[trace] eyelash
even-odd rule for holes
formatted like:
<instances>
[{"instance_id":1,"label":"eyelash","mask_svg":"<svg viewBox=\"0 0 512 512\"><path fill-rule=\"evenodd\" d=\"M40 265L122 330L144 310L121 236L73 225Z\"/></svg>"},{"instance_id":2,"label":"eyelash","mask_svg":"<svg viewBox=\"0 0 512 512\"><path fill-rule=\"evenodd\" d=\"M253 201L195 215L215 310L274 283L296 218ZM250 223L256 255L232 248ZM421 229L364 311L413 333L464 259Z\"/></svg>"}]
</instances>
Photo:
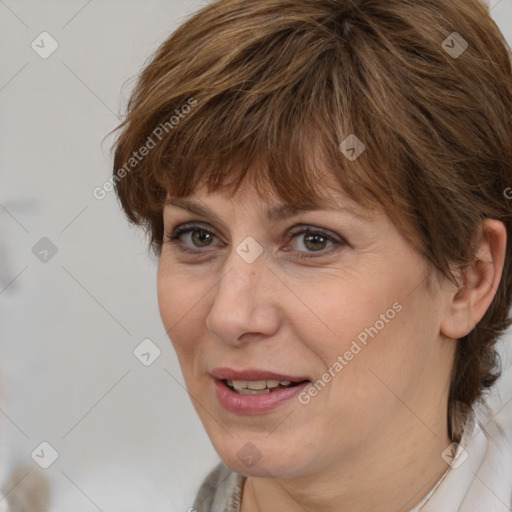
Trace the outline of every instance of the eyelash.
<instances>
[{"instance_id":1,"label":"eyelash","mask_svg":"<svg viewBox=\"0 0 512 512\"><path fill-rule=\"evenodd\" d=\"M173 244L181 251L190 254L196 255L201 252L205 252L200 249L194 250L186 246L184 246L180 240L181 236L187 233L200 230L204 233L215 236L215 234L201 225L195 224L185 224L174 229L171 234L164 234L164 243L169 243ZM290 232L290 240L300 235L312 234L315 235L320 235L327 240L331 242L335 246L342 246L347 244L343 239L340 239L335 238L327 232L320 228L306 228L299 231ZM321 251L317 251L320 255L309 255L303 251L298 251L297 258L302 259L312 259L327 255L327 249Z\"/></svg>"}]
</instances>

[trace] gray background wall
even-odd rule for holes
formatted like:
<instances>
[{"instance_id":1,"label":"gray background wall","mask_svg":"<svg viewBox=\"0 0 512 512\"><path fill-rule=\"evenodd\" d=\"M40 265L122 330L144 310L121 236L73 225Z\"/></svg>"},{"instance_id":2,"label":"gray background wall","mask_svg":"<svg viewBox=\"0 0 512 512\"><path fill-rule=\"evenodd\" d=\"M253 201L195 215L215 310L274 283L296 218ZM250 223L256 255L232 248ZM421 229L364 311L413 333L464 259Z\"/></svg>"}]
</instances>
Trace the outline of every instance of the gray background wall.
<instances>
[{"instance_id":1,"label":"gray background wall","mask_svg":"<svg viewBox=\"0 0 512 512\"><path fill-rule=\"evenodd\" d=\"M0 421L2 445L0 456L1 482L18 465L26 466L28 473L38 470L30 455L35 449L42 463L50 461L51 450L38 445L45 440L58 452L58 459L44 472L51 484L54 497L51 511L186 511L191 505L199 482L218 459L184 391L180 369L159 317L156 299L156 262L147 255L143 235L127 226L112 192L100 202L91 193L111 175L111 162L108 144L101 144L102 138L116 125L131 86L124 83L136 74L157 45L186 17L204 3L186 0L79 0L57 1L0 0L0 170L0 366L2 395ZM505 374L493 399L512 435L512 374L509 357L504 353ZM492 1L492 15L508 39L512 43L512 0ZM161 350L160 358L146 368L132 352L147 337ZM35 39L39 52L50 51L52 42L47 36L36 37L46 30L58 44L57 50L45 60L30 46Z\"/></svg>"}]
</instances>

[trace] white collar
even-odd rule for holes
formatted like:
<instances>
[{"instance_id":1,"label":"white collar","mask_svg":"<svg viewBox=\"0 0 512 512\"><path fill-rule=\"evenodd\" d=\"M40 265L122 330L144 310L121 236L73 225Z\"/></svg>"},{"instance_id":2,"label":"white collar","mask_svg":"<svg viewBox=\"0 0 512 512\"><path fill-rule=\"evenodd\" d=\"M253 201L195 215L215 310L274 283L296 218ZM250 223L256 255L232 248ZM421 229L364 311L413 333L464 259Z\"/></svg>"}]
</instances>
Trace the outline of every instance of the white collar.
<instances>
[{"instance_id":1,"label":"white collar","mask_svg":"<svg viewBox=\"0 0 512 512\"><path fill-rule=\"evenodd\" d=\"M512 510L512 449L501 427L491 415L492 411L484 403L480 411L485 414L484 427L471 409L468 415L462 436L456 450L453 460L447 471L430 492L411 512L438 512L442 511L475 512L499 512Z\"/></svg>"}]
</instances>

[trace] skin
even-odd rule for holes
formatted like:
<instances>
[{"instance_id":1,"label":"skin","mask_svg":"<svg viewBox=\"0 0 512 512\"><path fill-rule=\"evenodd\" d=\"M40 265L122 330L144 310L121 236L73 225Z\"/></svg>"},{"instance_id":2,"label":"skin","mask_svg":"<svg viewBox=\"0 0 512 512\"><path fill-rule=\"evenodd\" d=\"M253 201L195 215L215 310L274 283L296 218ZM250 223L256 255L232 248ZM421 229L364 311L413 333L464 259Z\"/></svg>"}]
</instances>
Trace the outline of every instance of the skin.
<instances>
[{"instance_id":1,"label":"skin","mask_svg":"<svg viewBox=\"0 0 512 512\"><path fill-rule=\"evenodd\" d=\"M259 198L254 188L246 183L233 196L223 192L208 194L202 186L189 198L213 210L221 220L199 216L174 205L164 207L165 232L170 235L177 226L194 221L215 235L206 242L185 233L180 242L197 254L182 253L176 244L164 243L158 267L158 298L161 317L176 351L189 394L216 451L229 468L248 477L244 486L241 512L362 511L398 512L413 508L449 467L440 455L450 444L446 412L451 368L458 338L468 333L481 318L492 301L502 273L507 234L502 222L486 220L474 266L470 266L457 287L448 281L434 281L432 292L426 289L427 263L403 238L382 210L365 221L338 207L343 204L358 209L327 177L320 186L335 208L304 212L277 222L265 218L266 207L280 203L276 197ZM403 309L306 405L294 399L268 413L245 416L227 412L218 402L209 372L215 367L258 368L316 380L347 351L358 334L375 323L397 302ZM306 235L286 236L298 224L312 228L321 228L347 241L339 246L323 239L309 244ZM264 252L250 265L239 256L235 248L249 235L260 244ZM236 454L250 441L262 457L250 468ZM297 254L311 254L316 257L302 261Z\"/></svg>"}]
</instances>

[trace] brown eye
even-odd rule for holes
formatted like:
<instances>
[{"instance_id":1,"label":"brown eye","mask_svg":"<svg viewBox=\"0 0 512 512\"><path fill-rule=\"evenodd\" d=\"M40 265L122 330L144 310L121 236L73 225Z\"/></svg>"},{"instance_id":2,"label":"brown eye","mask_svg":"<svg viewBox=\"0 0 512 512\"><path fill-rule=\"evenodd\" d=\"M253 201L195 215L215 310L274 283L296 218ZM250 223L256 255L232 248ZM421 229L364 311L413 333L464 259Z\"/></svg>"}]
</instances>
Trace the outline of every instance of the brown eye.
<instances>
[{"instance_id":1,"label":"brown eye","mask_svg":"<svg viewBox=\"0 0 512 512\"><path fill-rule=\"evenodd\" d=\"M303 239L305 247L309 250L313 251L317 251L325 249L325 244L329 241L323 235L319 234L306 234Z\"/></svg>"},{"instance_id":2,"label":"brown eye","mask_svg":"<svg viewBox=\"0 0 512 512\"><path fill-rule=\"evenodd\" d=\"M165 235L166 242L177 244L177 245L181 250L193 252L196 249L212 246L212 242L216 237L212 232L201 226L195 225L184 225L177 228L169 235Z\"/></svg>"},{"instance_id":3,"label":"brown eye","mask_svg":"<svg viewBox=\"0 0 512 512\"><path fill-rule=\"evenodd\" d=\"M204 247L210 245L213 235L209 232L202 229L196 229L188 231L191 235L191 239L194 245L198 247Z\"/></svg>"},{"instance_id":4,"label":"brown eye","mask_svg":"<svg viewBox=\"0 0 512 512\"><path fill-rule=\"evenodd\" d=\"M291 233L290 236L293 240L292 244L296 250L298 258L313 258L329 254L333 251L327 250L334 246L338 246L345 245L345 241L340 237L333 234L329 234L318 228L313 229L310 227L300 231Z\"/></svg>"}]
</instances>

